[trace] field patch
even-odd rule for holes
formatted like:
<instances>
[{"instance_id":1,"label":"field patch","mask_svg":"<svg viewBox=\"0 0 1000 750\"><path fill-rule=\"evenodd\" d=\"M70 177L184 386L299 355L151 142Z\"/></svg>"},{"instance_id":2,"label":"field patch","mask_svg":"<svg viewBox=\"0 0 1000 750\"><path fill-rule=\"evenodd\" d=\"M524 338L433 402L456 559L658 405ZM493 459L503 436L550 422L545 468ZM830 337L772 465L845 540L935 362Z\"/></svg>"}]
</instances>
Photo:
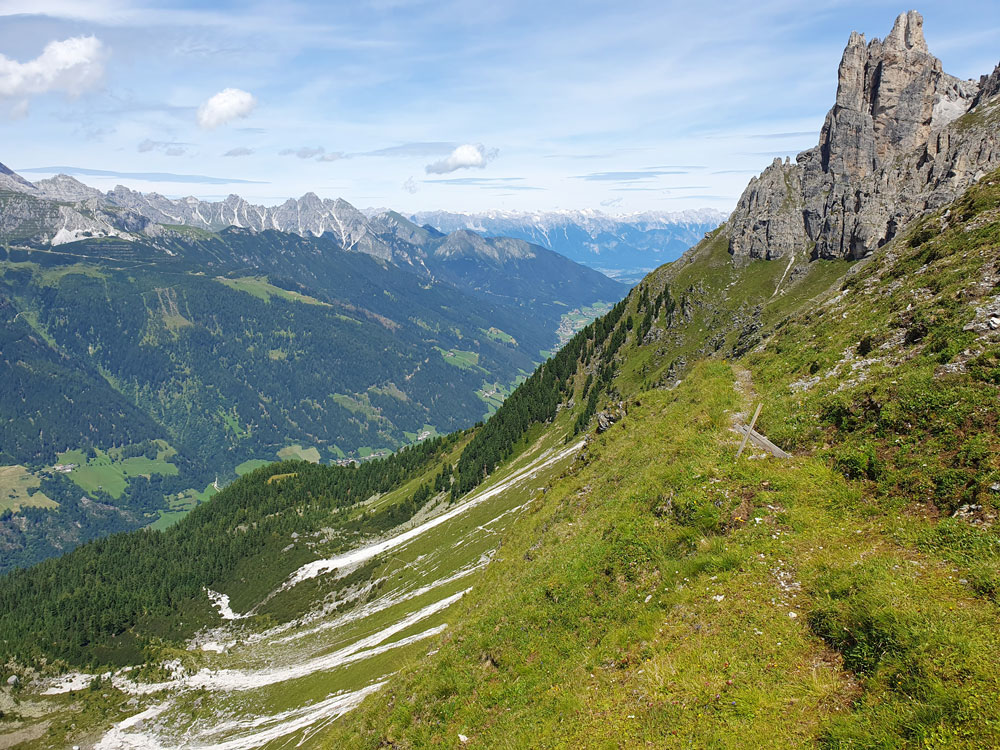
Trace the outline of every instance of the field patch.
<instances>
[{"instance_id":1,"label":"field patch","mask_svg":"<svg viewBox=\"0 0 1000 750\"><path fill-rule=\"evenodd\" d=\"M371 405L366 396L357 397L345 394L336 393L332 395L334 402L354 414L363 416L367 421L377 421L381 418L377 409Z\"/></svg>"},{"instance_id":2,"label":"field patch","mask_svg":"<svg viewBox=\"0 0 1000 750\"><path fill-rule=\"evenodd\" d=\"M246 292L259 299L269 302L273 296L289 301L312 305L327 307L332 306L313 297L278 287L271 284L266 277L244 277L232 279L219 277L216 280L234 290Z\"/></svg>"},{"instance_id":3,"label":"field patch","mask_svg":"<svg viewBox=\"0 0 1000 750\"><path fill-rule=\"evenodd\" d=\"M167 498L168 509L160 510L160 517L147 528L163 531L173 525L183 518L198 505L207 501L220 491L211 483L202 491L190 489Z\"/></svg>"},{"instance_id":4,"label":"field patch","mask_svg":"<svg viewBox=\"0 0 1000 750\"><path fill-rule=\"evenodd\" d=\"M598 302L588 306L580 307L563 314L557 332L560 348L578 332L595 319L606 314L614 305L609 302Z\"/></svg>"},{"instance_id":5,"label":"field patch","mask_svg":"<svg viewBox=\"0 0 1000 750\"><path fill-rule=\"evenodd\" d=\"M404 431L404 435L411 443L420 442L424 440L440 436L441 435L433 425L425 424L419 432L414 432Z\"/></svg>"},{"instance_id":6,"label":"field patch","mask_svg":"<svg viewBox=\"0 0 1000 750\"><path fill-rule=\"evenodd\" d=\"M269 465L272 461L260 459L248 459L234 468L237 475L242 476L251 472L263 466Z\"/></svg>"},{"instance_id":7,"label":"field patch","mask_svg":"<svg viewBox=\"0 0 1000 750\"><path fill-rule=\"evenodd\" d=\"M518 344L514 337L500 329L495 327L490 327L489 329L483 331L490 339L515 346Z\"/></svg>"},{"instance_id":8,"label":"field patch","mask_svg":"<svg viewBox=\"0 0 1000 750\"><path fill-rule=\"evenodd\" d=\"M167 475L175 475L179 473L178 467L166 460L176 452L160 440L161 446L155 458L145 456L121 457L123 449L112 449L107 452L95 450L95 455L88 459L86 454L81 450L67 451L57 455L59 471L66 474L70 479L88 493L103 491L116 499L120 497L127 486L129 478L140 476L148 477L154 474Z\"/></svg>"},{"instance_id":9,"label":"field patch","mask_svg":"<svg viewBox=\"0 0 1000 750\"><path fill-rule=\"evenodd\" d=\"M478 352L458 350L457 349L445 350L439 347L435 347L445 360L449 364L453 365L461 369L472 369L478 367L479 361L479 356Z\"/></svg>"},{"instance_id":10,"label":"field patch","mask_svg":"<svg viewBox=\"0 0 1000 750\"><path fill-rule=\"evenodd\" d=\"M309 447L305 448L297 444L283 448L277 452L278 457L283 460L295 459L307 461L313 463L319 463L320 459L320 454L318 449L314 447Z\"/></svg>"},{"instance_id":11,"label":"field patch","mask_svg":"<svg viewBox=\"0 0 1000 750\"><path fill-rule=\"evenodd\" d=\"M25 467L20 465L11 466L0 466L0 511L10 510L16 511L23 507L55 508L59 505L39 490L40 480Z\"/></svg>"}]
</instances>

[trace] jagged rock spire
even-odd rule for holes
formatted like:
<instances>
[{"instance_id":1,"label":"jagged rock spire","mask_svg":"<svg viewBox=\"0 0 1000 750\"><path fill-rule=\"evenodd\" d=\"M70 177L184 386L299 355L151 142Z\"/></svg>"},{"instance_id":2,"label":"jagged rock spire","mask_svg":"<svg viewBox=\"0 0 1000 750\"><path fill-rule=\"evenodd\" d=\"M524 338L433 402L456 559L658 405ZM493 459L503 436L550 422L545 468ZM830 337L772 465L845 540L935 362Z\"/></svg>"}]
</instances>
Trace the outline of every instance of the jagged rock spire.
<instances>
[{"instance_id":1,"label":"jagged rock spire","mask_svg":"<svg viewBox=\"0 0 1000 750\"><path fill-rule=\"evenodd\" d=\"M923 33L923 18L914 10L898 16L888 37L867 42L864 34L851 33L839 67L837 98L824 123L818 146L799 155L796 164L774 164L748 186L730 220L730 250L734 256L773 258L790 255L813 243L813 257L860 258L890 240L906 222L925 210L948 202L986 171L1000 165L997 124L962 128L949 126L973 107L986 107L1000 91L1000 72L978 82L960 80L943 72L941 62L929 52Z\"/></svg>"}]
</instances>

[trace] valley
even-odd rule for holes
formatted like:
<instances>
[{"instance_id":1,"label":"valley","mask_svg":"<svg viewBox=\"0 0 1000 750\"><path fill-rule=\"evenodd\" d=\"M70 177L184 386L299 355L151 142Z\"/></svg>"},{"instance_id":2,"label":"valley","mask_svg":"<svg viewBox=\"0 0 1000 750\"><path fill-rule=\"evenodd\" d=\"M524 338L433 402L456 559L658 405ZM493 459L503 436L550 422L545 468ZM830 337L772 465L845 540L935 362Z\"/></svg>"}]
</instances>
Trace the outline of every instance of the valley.
<instances>
[{"instance_id":1,"label":"valley","mask_svg":"<svg viewBox=\"0 0 1000 750\"><path fill-rule=\"evenodd\" d=\"M0 316L5 316L0 465L25 466L42 493L37 503L18 502L12 516L0 520L1 570L27 565L103 534L153 523L163 529L208 496L207 485L232 482L242 468L289 458L329 463L371 460L423 439L467 427L489 415L565 334L590 320L584 313L563 324L564 312L619 298L624 286L548 251L511 240L432 235L397 217L390 226L423 245L383 234L380 242L392 243L395 260L344 246L338 237L226 228L220 231L172 225L140 237L93 238L53 245L43 239L0 249ZM6 199L46 204L26 182ZM357 230L375 238L369 223ZM68 473L52 467L76 463ZM61 188L80 184L66 177Z\"/></svg>"},{"instance_id":2,"label":"valley","mask_svg":"<svg viewBox=\"0 0 1000 750\"><path fill-rule=\"evenodd\" d=\"M468 229L487 236L503 236L514 237L548 248L623 282L633 284L660 265L675 260L705 235L727 219L727 215L720 211L701 209L675 212L648 212L620 215L608 214L597 210L541 212L492 211L481 213L457 213L442 211L428 211L415 214L411 218L416 224L432 226L442 233Z\"/></svg>"}]
</instances>

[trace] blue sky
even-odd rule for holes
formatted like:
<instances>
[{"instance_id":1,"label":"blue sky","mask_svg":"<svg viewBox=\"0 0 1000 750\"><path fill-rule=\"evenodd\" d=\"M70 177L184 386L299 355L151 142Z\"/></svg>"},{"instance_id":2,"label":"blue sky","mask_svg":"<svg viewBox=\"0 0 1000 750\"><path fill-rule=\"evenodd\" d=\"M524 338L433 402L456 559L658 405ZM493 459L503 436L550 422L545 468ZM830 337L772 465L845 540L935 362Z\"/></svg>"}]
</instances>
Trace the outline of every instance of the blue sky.
<instances>
[{"instance_id":1,"label":"blue sky","mask_svg":"<svg viewBox=\"0 0 1000 750\"><path fill-rule=\"evenodd\" d=\"M134 2L130 0L0 0L0 162L19 170L60 166L90 171L79 178L105 190L119 183L172 196L223 197L232 191L266 204L312 191L324 197L342 197L359 206L450 210L592 208L615 212L713 207L730 210L750 177L773 159L813 146L836 89L836 66L851 30L884 38L903 6L893 2L741 2L457 0L354 0L350 2ZM930 49L953 75L977 78L1000 62L1000 15L995 2L950 0L920 6Z\"/></svg>"}]
</instances>

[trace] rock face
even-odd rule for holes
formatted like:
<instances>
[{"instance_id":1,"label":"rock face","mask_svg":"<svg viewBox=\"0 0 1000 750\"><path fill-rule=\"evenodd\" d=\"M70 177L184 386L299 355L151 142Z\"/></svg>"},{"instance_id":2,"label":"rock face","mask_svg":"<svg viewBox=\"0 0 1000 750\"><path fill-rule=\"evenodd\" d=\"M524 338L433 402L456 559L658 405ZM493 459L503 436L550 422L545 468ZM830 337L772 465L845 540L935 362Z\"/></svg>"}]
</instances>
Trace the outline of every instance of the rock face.
<instances>
[{"instance_id":1,"label":"rock face","mask_svg":"<svg viewBox=\"0 0 1000 750\"><path fill-rule=\"evenodd\" d=\"M927 50L920 13L913 11L900 15L888 37L867 43L863 34L851 34L839 68L837 98L822 127L819 145L798 155L796 164L776 162L748 186L730 220L730 252L737 258L783 258L811 247L811 257L859 259L893 238L903 225L925 211L949 202L985 173L1000 165L1000 140L997 125L1000 115L1000 68L978 82L963 81L943 72L941 62Z\"/></svg>"},{"instance_id":2,"label":"rock face","mask_svg":"<svg viewBox=\"0 0 1000 750\"><path fill-rule=\"evenodd\" d=\"M50 200L74 203L93 199L98 200L103 198L101 191L88 186L68 175L60 174L51 178L38 181L34 185L40 196Z\"/></svg>"},{"instance_id":3,"label":"rock face","mask_svg":"<svg viewBox=\"0 0 1000 750\"><path fill-rule=\"evenodd\" d=\"M803 215L802 170L788 160L775 159L772 165L758 178L753 178L741 197L730 221L731 231L730 249L734 256L769 260L791 252L798 254L805 251L806 240Z\"/></svg>"}]
</instances>

